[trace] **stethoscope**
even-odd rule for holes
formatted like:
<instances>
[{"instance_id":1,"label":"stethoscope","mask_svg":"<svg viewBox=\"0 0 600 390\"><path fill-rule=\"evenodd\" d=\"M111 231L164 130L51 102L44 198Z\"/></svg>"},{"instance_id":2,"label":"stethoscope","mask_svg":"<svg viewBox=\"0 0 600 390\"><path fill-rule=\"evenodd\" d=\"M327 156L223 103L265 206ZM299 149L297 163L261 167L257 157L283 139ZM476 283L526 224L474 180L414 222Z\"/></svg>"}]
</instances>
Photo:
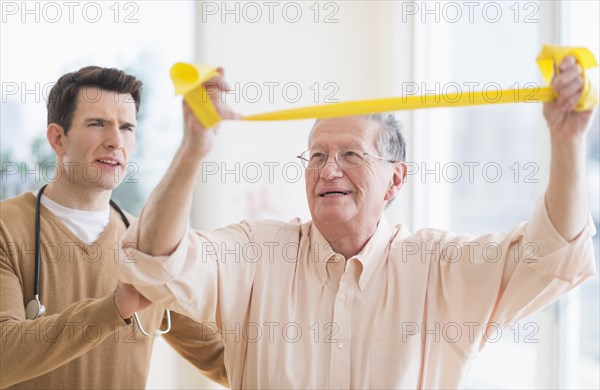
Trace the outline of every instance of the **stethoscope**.
<instances>
[{"instance_id":1,"label":"stethoscope","mask_svg":"<svg viewBox=\"0 0 600 390\"><path fill-rule=\"evenodd\" d=\"M40 237L41 226L40 217L40 208L42 195L47 185L44 185L37 194L35 230L35 258L36 264L35 268L34 291L34 298L29 301L26 306L26 319L33 320L43 316L45 312L45 307L41 302L39 296L39 280L41 268ZM171 318L170 311L166 308L167 322L167 326L165 330L158 329L150 333L145 331L139 319L137 312L134 315L135 322L140 330L145 336L154 337L158 337L169 332L171 328ZM129 228L130 224L127 217L118 205L111 199L110 204L120 216L127 228Z\"/></svg>"}]
</instances>

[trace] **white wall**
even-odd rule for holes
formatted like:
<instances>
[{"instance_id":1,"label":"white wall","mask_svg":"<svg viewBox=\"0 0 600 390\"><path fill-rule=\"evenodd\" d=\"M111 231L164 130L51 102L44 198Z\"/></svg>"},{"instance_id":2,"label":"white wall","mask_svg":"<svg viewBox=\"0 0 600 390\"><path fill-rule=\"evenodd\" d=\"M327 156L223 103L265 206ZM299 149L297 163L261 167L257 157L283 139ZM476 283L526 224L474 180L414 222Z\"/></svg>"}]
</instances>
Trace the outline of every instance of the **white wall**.
<instances>
[{"instance_id":1,"label":"white wall","mask_svg":"<svg viewBox=\"0 0 600 390\"><path fill-rule=\"evenodd\" d=\"M396 5L392 2L323 2L319 4L319 23L315 23L315 2L289 2L274 8L273 23L269 22L267 7L260 7L263 17L258 23L250 23L256 14L242 2L229 3L229 10L234 10L234 4L239 4L240 21L236 23L233 14L224 14L220 3L199 1L197 19L206 23L199 23L196 39L198 61L225 67L228 82L240 92L239 103L232 94L231 105L244 114L249 114L322 103L394 95L396 80L406 78L406 65L399 66L399 53L409 53L408 41L398 34L394 12ZM223 123L219 132L219 140L214 151L207 160L220 168L232 169L240 173L240 181L232 175L208 175L205 182L201 179L197 187L195 207L192 218L194 227L211 228L237 222L244 218L274 218L286 220L298 216L305 220L309 218L304 189L304 177L297 177L298 160L294 157L307 148L307 135L313 120L308 121ZM295 4L287 8L288 20L294 19L294 9L301 9L302 16L297 23L287 22L282 14L285 4ZM263 180L257 183L249 183L254 177L256 170L250 170L252 162L260 165ZM262 99L253 104L252 83L262 86ZM300 85L301 97L295 106L293 102L296 88ZM269 83L281 83L274 87L273 99L269 102ZM282 164L274 167L271 178L265 162ZM324 23L326 15L332 15L333 23ZM219 10L217 16L206 11L214 12L215 3ZM240 169L235 169L235 161L240 162Z\"/></svg>"}]
</instances>

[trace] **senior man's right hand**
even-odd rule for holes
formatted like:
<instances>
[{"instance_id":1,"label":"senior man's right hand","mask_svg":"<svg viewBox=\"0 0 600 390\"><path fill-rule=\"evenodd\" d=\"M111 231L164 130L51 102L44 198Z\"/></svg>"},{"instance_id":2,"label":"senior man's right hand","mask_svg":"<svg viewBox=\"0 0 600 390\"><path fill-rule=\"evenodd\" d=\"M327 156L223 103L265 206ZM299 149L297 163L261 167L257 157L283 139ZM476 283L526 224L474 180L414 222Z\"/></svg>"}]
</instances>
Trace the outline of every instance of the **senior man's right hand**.
<instances>
[{"instance_id":1,"label":"senior man's right hand","mask_svg":"<svg viewBox=\"0 0 600 390\"><path fill-rule=\"evenodd\" d=\"M187 156L194 156L200 161L211 151L219 124L211 129L206 129L198 120L184 99L183 104L184 125L185 127L184 137L182 145L182 149ZM218 68L219 75L207 81L203 84L205 87L213 105L222 119L240 119L241 115L233 111L228 105L224 103L224 93L230 90L224 79L224 69Z\"/></svg>"}]
</instances>

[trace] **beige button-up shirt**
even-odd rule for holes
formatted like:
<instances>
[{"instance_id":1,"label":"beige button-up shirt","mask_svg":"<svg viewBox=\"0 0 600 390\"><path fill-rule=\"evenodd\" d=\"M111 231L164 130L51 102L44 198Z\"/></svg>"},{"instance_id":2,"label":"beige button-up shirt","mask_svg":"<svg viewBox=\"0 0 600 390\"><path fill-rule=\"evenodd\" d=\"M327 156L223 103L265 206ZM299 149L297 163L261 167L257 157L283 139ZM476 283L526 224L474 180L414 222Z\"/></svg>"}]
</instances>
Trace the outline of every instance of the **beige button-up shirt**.
<instances>
[{"instance_id":1,"label":"beige button-up shirt","mask_svg":"<svg viewBox=\"0 0 600 390\"><path fill-rule=\"evenodd\" d=\"M596 273L591 237L596 232L591 221L574 241L568 243L553 229L542 198L537 204L531 219L506 233L475 237L428 229L412 234L402 225L391 228L383 216L373 236L359 254L346 260L335 251L311 222L247 221L208 233L189 230L171 256L153 257L125 248L120 270L122 280L133 284L145 297L211 325L212 332L220 332L225 346L228 375L233 388L459 388L469 368L471 359L489 340L497 337L498 330L546 305ZM125 237L123 247L127 248L138 239L138 224Z\"/></svg>"}]
</instances>

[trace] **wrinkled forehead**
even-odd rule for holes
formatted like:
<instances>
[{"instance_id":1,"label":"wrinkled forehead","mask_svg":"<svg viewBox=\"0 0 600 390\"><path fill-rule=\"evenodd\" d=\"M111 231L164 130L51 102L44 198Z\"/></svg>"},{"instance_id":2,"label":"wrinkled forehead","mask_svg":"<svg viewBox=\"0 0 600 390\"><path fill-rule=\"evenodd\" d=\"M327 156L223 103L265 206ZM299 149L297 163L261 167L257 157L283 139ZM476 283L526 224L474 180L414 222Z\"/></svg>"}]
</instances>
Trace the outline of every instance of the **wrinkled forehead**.
<instances>
[{"instance_id":1,"label":"wrinkled forehead","mask_svg":"<svg viewBox=\"0 0 600 390\"><path fill-rule=\"evenodd\" d=\"M359 117L343 117L339 118L335 118L318 120L314 125L309 135L308 144L309 149L313 149L338 148L342 147L346 148L357 148L367 150L373 150L377 145L377 139L379 135L381 124L375 120Z\"/></svg>"},{"instance_id":2,"label":"wrinkled forehead","mask_svg":"<svg viewBox=\"0 0 600 390\"><path fill-rule=\"evenodd\" d=\"M112 116L116 115L131 120L135 120L137 116L135 102L131 94L105 90L97 87L88 86L80 88L78 92L75 108L75 113L94 113Z\"/></svg>"}]
</instances>

